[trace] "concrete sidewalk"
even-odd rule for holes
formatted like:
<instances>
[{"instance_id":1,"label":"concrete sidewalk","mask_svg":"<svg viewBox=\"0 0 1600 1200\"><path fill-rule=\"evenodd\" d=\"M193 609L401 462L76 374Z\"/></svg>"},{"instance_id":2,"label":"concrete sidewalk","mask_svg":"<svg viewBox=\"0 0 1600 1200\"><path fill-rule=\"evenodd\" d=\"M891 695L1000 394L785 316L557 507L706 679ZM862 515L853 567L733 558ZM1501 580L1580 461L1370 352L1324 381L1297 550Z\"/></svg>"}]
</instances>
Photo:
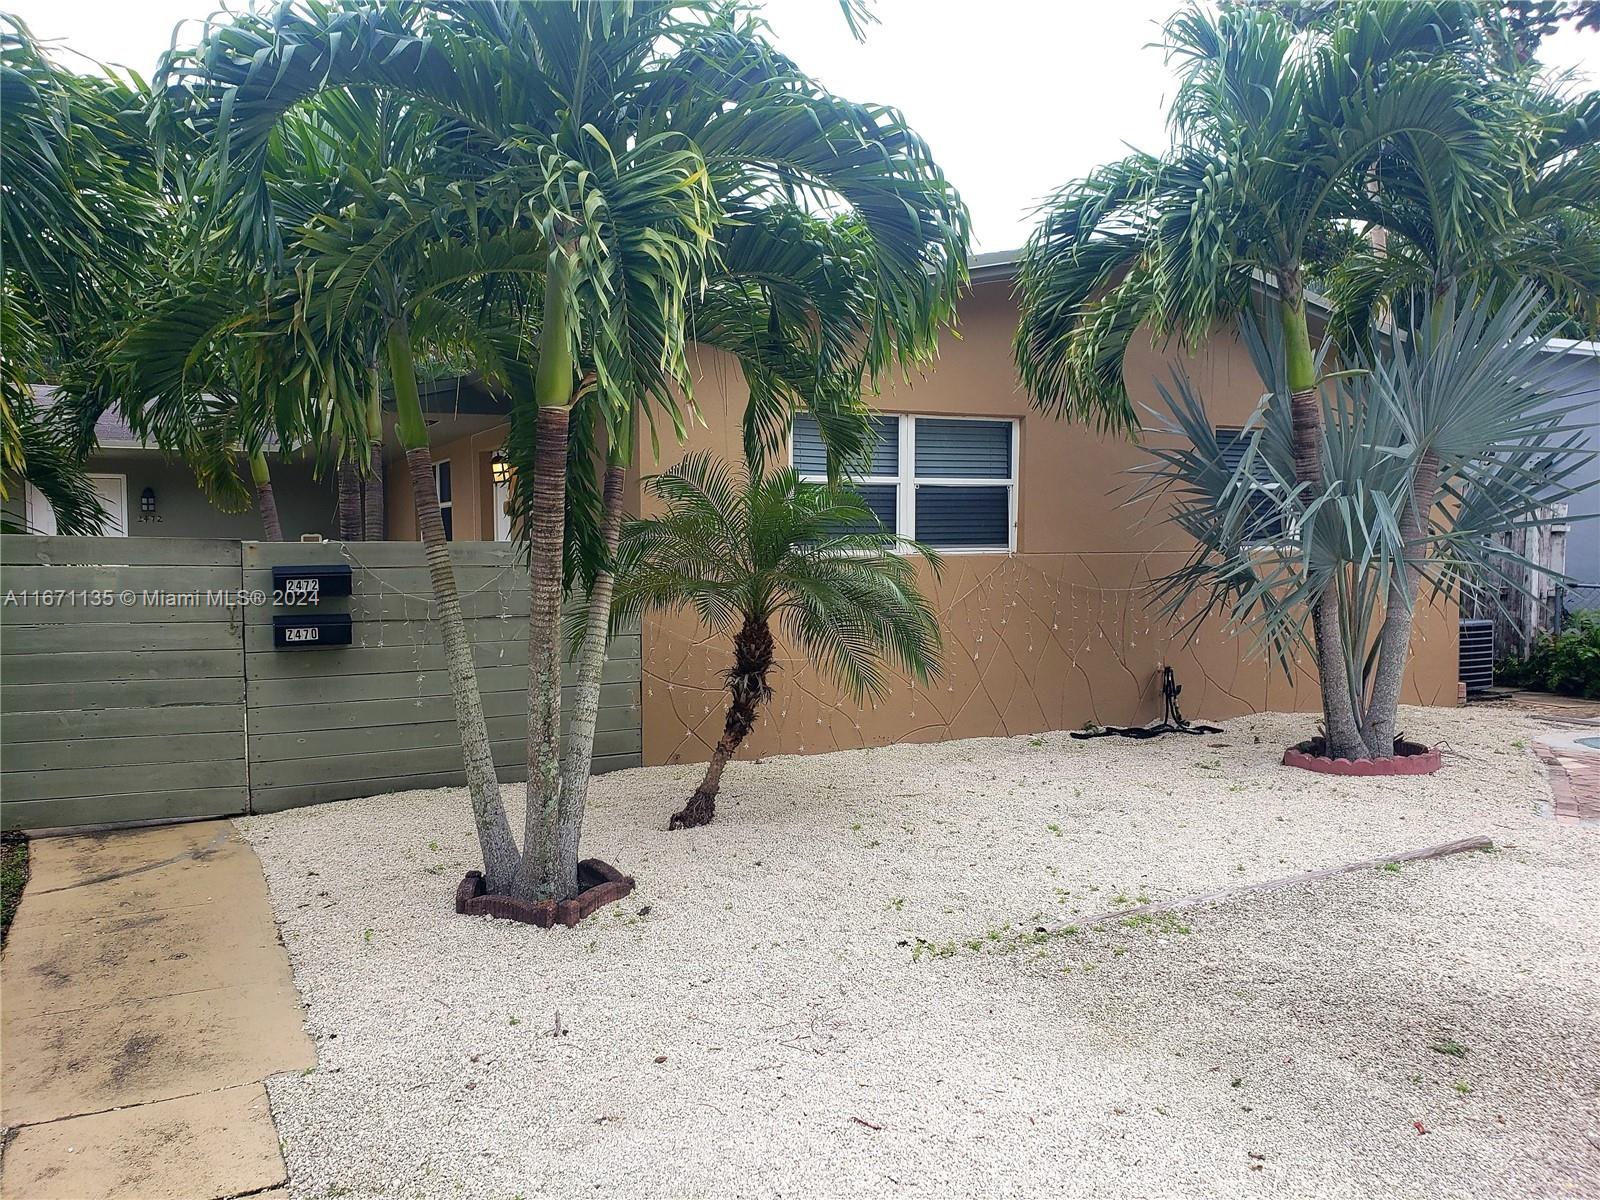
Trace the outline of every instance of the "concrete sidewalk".
<instances>
[{"instance_id":1,"label":"concrete sidewalk","mask_svg":"<svg viewBox=\"0 0 1600 1200\"><path fill-rule=\"evenodd\" d=\"M262 1079L316 1064L284 951L278 939L259 862L228 822L206 822L33 841L31 877L0 960L0 1116L8 1134L0 1165L0 1195L19 1200L165 1199L205 1200L249 1194L276 1195L287 1179Z\"/></svg>"}]
</instances>

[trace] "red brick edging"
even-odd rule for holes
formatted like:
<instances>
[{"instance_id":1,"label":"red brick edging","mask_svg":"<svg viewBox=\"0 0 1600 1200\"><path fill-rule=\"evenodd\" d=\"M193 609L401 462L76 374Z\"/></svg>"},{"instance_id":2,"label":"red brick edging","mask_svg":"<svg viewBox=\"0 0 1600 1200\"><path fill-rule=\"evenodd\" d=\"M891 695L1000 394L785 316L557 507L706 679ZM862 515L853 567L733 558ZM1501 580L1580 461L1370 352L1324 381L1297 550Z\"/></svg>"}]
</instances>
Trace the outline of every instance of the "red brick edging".
<instances>
[{"instance_id":1,"label":"red brick edging","mask_svg":"<svg viewBox=\"0 0 1600 1200\"><path fill-rule=\"evenodd\" d=\"M1353 760L1342 758L1330 758L1312 754L1298 746L1287 748L1282 759L1284 765L1325 774L1366 777L1433 774L1442 767L1442 756L1438 747L1427 748L1415 743L1401 742L1396 745L1401 748L1409 748L1409 752L1381 758Z\"/></svg>"},{"instance_id":2,"label":"red brick edging","mask_svg":"<svg viewBox=\"0 0 1600 1200\"><path fill-rule=\"evenodd\" d=\"M486 894L482 871L469 871L458 886L454 911L463 915L483 915L522 922L544 928L557 924L571 927L604 905L620 900L633 891L636 882L600 859L586 859L579 862L578 875L580 890L576 897L566 900L529 901L503 895Z\"/></svg>"}]
</instances>

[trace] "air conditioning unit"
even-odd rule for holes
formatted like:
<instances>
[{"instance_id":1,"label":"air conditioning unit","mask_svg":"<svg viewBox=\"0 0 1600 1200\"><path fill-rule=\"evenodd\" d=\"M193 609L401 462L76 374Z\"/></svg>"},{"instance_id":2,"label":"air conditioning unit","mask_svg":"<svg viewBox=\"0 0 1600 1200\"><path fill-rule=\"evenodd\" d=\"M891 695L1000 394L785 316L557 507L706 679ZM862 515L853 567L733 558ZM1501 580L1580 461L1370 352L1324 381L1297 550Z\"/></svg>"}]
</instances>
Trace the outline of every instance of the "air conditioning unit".
<instances>
[{"instance_id":1,"label":"air conditioning unit","mask_svg":"<svg viewBox=\"0 0 1600 1200\"><path fill-rule=\"evenodd\" d=\"M1460 621L1459 646L1459 678L1469 696L1486 692L1494 686L1495 624L1493 620L1481 619L1464 619Z\"/></svg>"}]
</instances>

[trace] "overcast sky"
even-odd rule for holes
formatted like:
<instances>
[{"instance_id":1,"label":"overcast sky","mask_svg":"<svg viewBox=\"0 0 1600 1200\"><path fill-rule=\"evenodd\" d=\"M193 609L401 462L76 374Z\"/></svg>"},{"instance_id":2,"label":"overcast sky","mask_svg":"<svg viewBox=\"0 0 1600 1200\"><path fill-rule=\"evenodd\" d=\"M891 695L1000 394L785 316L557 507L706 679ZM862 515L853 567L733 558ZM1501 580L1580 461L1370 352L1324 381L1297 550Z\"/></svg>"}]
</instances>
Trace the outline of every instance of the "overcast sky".
<instances>
[{"instance_id":1,"label":"overcast sky","mask_svg":"<svg viewBox=\"0 0 1600 1200\"><path fill-rule=\"evenodd\" d=\"M973 212L978 250L1003 250L1020 245L1030 224L1028 213L1048 190L1124 154L1126 145L1157 151L1162 145L1164 102L1172 86L1159 51L1148 47L1176 0L877 0L878 21L862 46L851 39L836 0L767 0L766 11L782 49L832 90L851 99L897 105L926 140ZM215 0L0 0L0 6L21 16L40 38L55 39L98 60L128 65L147 77L181 19L202 18L219 6ZM1584 69L1592 81L1600 76L1600 34L1564 31L1546 42L1542 56L1551 65Z\"/></svg>"}]
</instances>

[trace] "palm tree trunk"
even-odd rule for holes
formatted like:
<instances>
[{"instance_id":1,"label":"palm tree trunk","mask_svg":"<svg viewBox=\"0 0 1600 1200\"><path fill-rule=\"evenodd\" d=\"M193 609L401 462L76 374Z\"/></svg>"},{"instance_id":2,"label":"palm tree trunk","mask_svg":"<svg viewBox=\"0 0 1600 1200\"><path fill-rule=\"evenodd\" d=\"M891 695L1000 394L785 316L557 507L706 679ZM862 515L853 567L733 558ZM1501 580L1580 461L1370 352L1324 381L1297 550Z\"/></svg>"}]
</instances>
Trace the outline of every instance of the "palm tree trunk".
<instances>
[{"instance_id":1,"label":"palm tree trunk","mask_svg":"<svg viewBox=\"0 0 1600 1200\"><path fill-rule=\"evenodd\" d=\"M382 452L382 411L381 380L378 368L373 366L366 416L367 434L370 447L369 467L363 482L363 539L367 541L382 541L385 536L385 479Z\"/></svg>"},{"instance_id":2,"label":"palm tree trunk","mask_svg":"<svg viewBox=\"0 0 1600 1200\"><path fill-rule=\"evenodd\" d=\"M359 540L362 529L361 501L362 491L356 465L347 459L340 462L336 477L337 497L336 535L339 541Z\"/></svg>"},{"instance_id":3,"label":"palm tree trunk","mask_svg":"<svg viewBox=\"0 0 1600 1200\"><path fill-rule=\"evenodd\" d=\"M682 809L673 815L668 825L671 830L706 825L713 819L722 774L728 762L754 727L760 703L771 693L766 680L774 658L774 643L766 620L747 618L734 640L735 665L728 675L730 701L725 718L724 733L715 748L704 779Z\"/></svg>"},{"instance_id":4,"label":"palm tree trunk","mask_svg":"<svg viewBox=\"0 0 1600 1200\"><path fill-rule=\"evenodd\" d=\"M606 468L603 497L602 534L606 558L606 566L597 572L588 596L584 638L576 668L576 682L572 721L564 754L560 835L563 855L576 859L592 765L593 750L615 577L611 562L616 552L620 533L625 466L613 460Z\"/></svg>"},{"instance_id":5,"label":"palm tree trunk","mask_svg":"<svg viewBox=\"0 0 1600 1200\"><path fill-rule=\"evenodd\" d=\"M249 457L249 466L267 541L284 541L268 464L263 451L254 451Z\"/></svg>"},{"instance_id":6,"label":"palm tree trunk","mask_svg":"<svg viewBox=\"0 0 1600 1200\"><path fill-rule=\"evenodd\" d=\"M1392 755L1396 733L1398 703L1408 662L1415 619L1414 608L1422 580L1421 559L1428 518L1436 498L1440 465L1436 454L1428 449L1419 458L1410 504L1402 515L1399 530L1406 552L1404 564L1396 564L1391 576L1379 646L1371 698L1365 720L1367 745L1375 757Z\"/></svg>"},{"instance_id":7,"label":"palm tree trunk","mask_svg":"<svg viewBox=\"0 0 1600 1200\"><path fill-rule=\"evenodd\" d=\"M576 829L569 849L563 840L560 747L561 669L560 612L562 591L568 427L574 380L568 288L573 268L571 252L556 246L550 255L535 385L536 416L533 493L528 528L530 546L529 687L527 726L527 807L522 861L512 891L523 899L566 899L577 894Z\"/></svg>"},{"instance_id":8,"label":"palm tree trunk","mask_svg":"<svg viewBox=\"0 0 1600 1200\"><path fill-rule=\"evenodd\" d=\"M1299 269L1280 271L1282 289L1281 322L1284 330L1297 482L1310 485L1312 499L1321 482L1322 428L1314 357L1311 349ZM1326 751L1330 757L1359 758L1368 756L1356 717L1356 698L1352 697L1346 673L1344 637L1340 621L1338 589L1330 583L1313 607L1311 615L1326 738Z\"/></svg>"},{"instance_id":9,"label":"palm tree trunk","mask_svg":"<svg viewBox=\"0 0 1600 1200\"><path fill-rule=\"evenodd\" d=\"M484 863L486 887L492 893L506 892L517 870L518 855L501 796L457 584L444 532L427 432L417 391L409 332L402 323L389 330L388 346L397 402L397 434L406 453L420 535L424 546L442 639L471 803Z\"/></svg>"},{"instance_id":10,"label":"palm tree trunk","mask_svg":"<svg viewBox=\"0 0 1600 1200\"><path fill-rule=\"evenodd\" d=\"M385 478L381 444L374 443L371 448L369 469L363 482L363 522L362 535L364 541L383 541L385 536Z\"/></svg>"}]
</instances>

